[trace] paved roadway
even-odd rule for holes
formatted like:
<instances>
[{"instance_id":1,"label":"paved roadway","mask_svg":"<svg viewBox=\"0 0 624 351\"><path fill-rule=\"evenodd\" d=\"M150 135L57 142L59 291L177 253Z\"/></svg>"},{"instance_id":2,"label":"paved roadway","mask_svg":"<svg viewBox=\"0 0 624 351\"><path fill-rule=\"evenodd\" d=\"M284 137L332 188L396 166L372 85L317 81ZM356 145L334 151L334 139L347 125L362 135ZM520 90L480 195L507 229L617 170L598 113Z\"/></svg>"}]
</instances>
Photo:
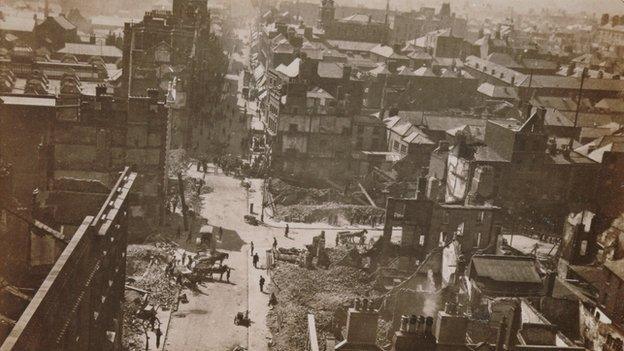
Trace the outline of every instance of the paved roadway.
<instances>
[{"instance_id":1,"label":"paved roadway","mask_svg":"<svg viewBox=\"0 0 624 351\"><path fill-rule=\"evenodd\" d=\"M240 180L218 173L209 172L205 177L206 184L214 188L214 192L203 195L203 204L202 215L214 228L223 227L224 233L222 241L217 246L219 251L228 252L230 256L224 263L233 268L230 283L218 282L209 282L199 287L198 291L184 291L189 298L189 304L180 304L179 310L173 313L165 340L165 351L219 351L232 350L235 346L240 345L254 351L268 350L269 333L266 326L267 303L269 295L259 291L259 278L261 274L267 279L266 290L271 290L270 280L265 270L253 268L251 263L250 244L252 240L259 255L262 269L266 260L266 250L270 249L275 236L280 247L294 247L301 248L312 242L312 237L320 233L319 225L325 228L328 246L334 246L336 232L343 228L334 228L320 224L312 224L308 230L303 224L291 223L291 234L288 239L284 237L284 223L272 223L272 226L253 226L244 222L243 216L248 213L250 203L254 203L254 209L259 210L261 206L261 179L252 180L252 187L248 194L240 184ZM234 326L233 321L236 312L248 310L248 305L252 322L250 328ZM200 173L192 167L188 175L200 178ZM378 236L379 230L372 235Z\"/></svg>"}]
</instances>

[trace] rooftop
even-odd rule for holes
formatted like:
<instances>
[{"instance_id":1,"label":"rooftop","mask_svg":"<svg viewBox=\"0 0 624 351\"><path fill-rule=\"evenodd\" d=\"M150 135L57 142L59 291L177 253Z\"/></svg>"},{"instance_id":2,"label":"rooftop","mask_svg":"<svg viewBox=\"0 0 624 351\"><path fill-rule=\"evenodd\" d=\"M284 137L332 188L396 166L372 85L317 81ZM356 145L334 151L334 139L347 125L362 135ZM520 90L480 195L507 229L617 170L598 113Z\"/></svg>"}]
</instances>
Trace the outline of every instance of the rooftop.
<instances>
[{"instance_id":1,"label":"rooftop","mask_svg":"<svg viewBox=\"0 0 624 351\"><path fill-rule=\"evenodd\" d=\"M120 49L114 46L92 44L70 43L66 43L64 48L60 49L57 53L66 54L76 55L97 56L106 57L121 58L123 53Z\"/></svg>"},{"instance_id":2,"label":"rooftop","mask_svg":"<svg viewBox=\"0 0 624 351\"><path fill-rule=\"evenodd\" d=\"M27 106L50 107L56 107L56 99L52 97L53 98L22 96L0 96L0 104L9 105Z\"/></svg>"},{"instance_id":3,"label":"rooftop","mask_svg":"<svg viewBox=\"0 0 624 351\"><path fill-rule=\"evenodd\" d=\"M471 264L475 268L475 273L478 277L490 279L499 282L509 282L522 283L541 284L542 281L538 273L535 260L531 257L517 256L476 255L472 257ZM500 268L505 266L505 270Z\"/></svg>"}]
</instances>

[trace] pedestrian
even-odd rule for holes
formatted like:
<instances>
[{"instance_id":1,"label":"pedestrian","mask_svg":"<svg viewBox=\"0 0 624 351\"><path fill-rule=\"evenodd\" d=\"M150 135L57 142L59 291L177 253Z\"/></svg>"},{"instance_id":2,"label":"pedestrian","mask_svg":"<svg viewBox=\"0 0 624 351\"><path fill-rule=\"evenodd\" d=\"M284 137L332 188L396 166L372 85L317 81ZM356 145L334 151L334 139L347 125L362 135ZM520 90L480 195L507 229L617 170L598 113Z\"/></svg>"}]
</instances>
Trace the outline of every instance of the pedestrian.
<instances>
[{"instance_id":1,"label":"pedestrian","mask_svg":"<svg viewBox=\"0 0 624 351\"><path fill-rule=\"evenodd\" d=\"M253 257L253 264L254 268L257 268L257 265L259 261L259 257L257 253L255 253Z\"/></svg>"},{"instance_id":2,"label":"pedestrian","mask_svg":"<svg viewBox=\"0 0 624 351\"><path fill-rule=\"evenodd\" d=\"M184 251L182 257L182 265L185 265L186 257L186 251Z\"/></svg>"},{"instance_id":3,"label":"pedestrian","mask_svg":"<svg viewBox=\"0 0 624 351\"><path fill-rule=\"evenodd\" d=\"M288 237L289 233L289 227L288 222L285 227L285 237Z\"/></svg>"},{"instance_id":4,"label":"pedestrian","mask_svg":"<svg viewBox=\"0 0 624 351\"><path fill-rule=\"evenodd\" d=\"M251 256L255 255L254 254L254 244L252 240L250 244L251 252Z\"/></svg>"},{"instance_id":5,"label":"pedestrian","mask_svg":"<svg viewBox=\"0 0 624 351\"><path fill-rule=\"evenodd\" d=\"M223 238L223 228L221 227L219 227L219 240L222 240Z\"/></svg>"},{"instance_id":6,"label":"pedestrian","mask_svg":"<svg viewBox=\"0 0 624 351\"><path fill-rule=\"evenodd\" d=\"M200 170L201 162L198 160L197 159L196 170L198 173Z\"/></svg>"},{"instance_id":7,"label":"pedestrian","mask_svg":"<svg viewBox=\"0 0 624 351\"><path fill-rule=\"evenodd\" d=\"M156 340L156 347L159 348L160 346L160 342L162 334L162 332L160 328L159 328L155 330Z\"/></svg>"},{"instance_id":8,"label":"pedestrian","mask_svg":"<svg viewBox=\"0 0 624 351\"><path fill-rule=\"evenodd\" d=\"M260 291L263 292L264 292L263 290L265 282L265 278L262 276L260 276L259 284L260 286Z\"/></svg>"},{"instance_id":9,"label":"pedestrian","mask_svg":"<svg viewBox=\"0 0 624 351\"><path fill-rule=\"evenodd\" d=\"M226 273L226 279L228 283L230 282L231 268L228 267Z\"/></svg>"},{"instance_id":10,"label":"pedestrian","mask_svg":"<svg viewBox=\"0 0 624 351\"><path fill-rule=\"evenodd\" d=\"M276 249L278 244L277 245L277 241L275 237L274 236L273 247L274 251Z\"/></svg>"},{"instance_id":11,"label":"pedestrian","mask_svg":"<svg viewBox=\"0 0 624 351\"><path fill-rule=\"evenodd\" d=\"M273 306L277 304L277 299L274 293L272 292L270 296L269 302L268 305L269 307Z\"/></svg>"},{"instance_id":12,"label":"pedestrian","mask_svg":"<svg viewBox=\"0 0 624 351\"><path fill-rule=\"evenodd\" d=\"M178 197L176 194L172 200L172 213L175 213L177 208L178 202Z\"/></svg>"}]
</instances>

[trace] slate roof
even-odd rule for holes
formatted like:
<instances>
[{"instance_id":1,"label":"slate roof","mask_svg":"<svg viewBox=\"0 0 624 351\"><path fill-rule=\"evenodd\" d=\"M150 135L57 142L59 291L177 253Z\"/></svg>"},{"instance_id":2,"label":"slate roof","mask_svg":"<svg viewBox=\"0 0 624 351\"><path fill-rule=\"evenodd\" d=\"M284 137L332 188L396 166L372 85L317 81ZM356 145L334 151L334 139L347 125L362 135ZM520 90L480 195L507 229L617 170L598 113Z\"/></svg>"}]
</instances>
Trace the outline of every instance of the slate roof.
<instances>
[{"instance_id":1,"label":"slate roof","mask_svg":"<svg viewBox=\"0 0 624 351\"><path fill-rule=\"evenodd\" d=\"M369 52L373 48L379 44L377 43L359 42L355 41L337 40L327 40L327 43L331 46L339 50L350 51L354 51Z\"/></svg>"},{"instance_id":2,"label":"slate roof","mask_svg":"<svg viewBox=\"0 0 624 351\"><path fill-rule=\"evenodd\" d=\"M474 272L478 277L490 279L497 282L520 283L526 283L541 284L542 281L537 271L535 260L532 258L517 256L505 256L484 255L480 256L473 256L471 262Z\"/></svg>"},{"instance_id":3,"label":"slate roof","mask_svg":"<svg viewBox=\"0 0 624 351\"><path fill-rule=\"evenodd\" d=\"M341 64L330 62L325 62L321 61L323 62L319 62L317 71L318 75L322 78L331 78L338 79L342 78L343 72L343 68Z\"/></svg>"},{"instance_id":4,"label":"slate roof","mask_svg":"<svg viewBox=\"0 0 624 351\"><path fill-rule=\"evenodd\" d=\"M620 280L624 280L624 260L618 260L614 261L606 261L604 264L605 267L617 276Z\"/></svg>"},{"instance_id":5,"label":"slate roof","mask_svg":"<svg viewBox=\"0 0 624 351\"><path fill-rule=\"evenodd\" d=\"M0 96L0 103L7 105L31 106L50 107L54 107L56 104L56 99L52 98L29 97L27 96Z\"/></svg>"},{"instance_id":6,"label":"slate roof","mask_svg":"<svg viewBox=\"0 0 624 351\"><path fill-rule=\"evenodd\" d=\"M64 48L60 49L57 53L66 54L76 55L97 56L106 57L121 58L123 55L122 51L118 48L114 46L104 45L91 44L71 43L66 43Z\"/></svg>"},{"instance_id":7,"label":"slate roof","mask_svg":"<svg viewBox=\"0 0 624 351\"><path fill-rule=\"evenodd\" d=\"M478 87L477 91L480 93L492 98L503 99L509 99L518 100L519 98L516 88L512 87L496 85L486 82Z\"/></svg>"},{"instance_id":8,"label":"slate roof","mask_svg":"<svg viewBox=\"0 0 624 351\"><path fill-rule=\"evenodd\" d=\"M5 16L3 20L0 20L0 30L11 32L32 32L37 22L32 18L23 17L15 16Z\"/></svg>"},{"instance_id":9,"label":"slate roof","mask_svg":"<svg viewBox=\"0 0 624 351\"><path fill-rule=\"evenodd\" d=\"M68 19L61 15L52 18L62 29L67 30L75 30L76 26L68 20Z\"/></svg>"},{"instance_id":10,"label":"slate roof","mask_svg":"<svg viewBox=\"0 0 624 351\"><path fill-rule=\"evenodd\" d=\"M624 112L624 99L620 98L604 98L595 105L596 108L599 108L616 112Z\"/></svg>"}]
</instances>

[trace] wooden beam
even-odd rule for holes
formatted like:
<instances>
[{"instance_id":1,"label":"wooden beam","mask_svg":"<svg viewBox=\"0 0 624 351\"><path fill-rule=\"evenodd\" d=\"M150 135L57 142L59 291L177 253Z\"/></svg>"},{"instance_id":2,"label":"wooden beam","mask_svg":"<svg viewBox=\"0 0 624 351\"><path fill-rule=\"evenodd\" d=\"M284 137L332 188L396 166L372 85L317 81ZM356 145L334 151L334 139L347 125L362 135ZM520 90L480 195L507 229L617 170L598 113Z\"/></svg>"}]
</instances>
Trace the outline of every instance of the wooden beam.
<instances>
[{"instance_id":1,"label":"wooden beam","mask_svg":"<svg viewBox=\"0 0 624 351\"><path fill-rule=\"evenodd\" d=\"M319 351L318 338L316 329L315 318L313 314L308 314L307 317L308 321L309 343L309 351Z\"/></svg>"}]
</instances>

